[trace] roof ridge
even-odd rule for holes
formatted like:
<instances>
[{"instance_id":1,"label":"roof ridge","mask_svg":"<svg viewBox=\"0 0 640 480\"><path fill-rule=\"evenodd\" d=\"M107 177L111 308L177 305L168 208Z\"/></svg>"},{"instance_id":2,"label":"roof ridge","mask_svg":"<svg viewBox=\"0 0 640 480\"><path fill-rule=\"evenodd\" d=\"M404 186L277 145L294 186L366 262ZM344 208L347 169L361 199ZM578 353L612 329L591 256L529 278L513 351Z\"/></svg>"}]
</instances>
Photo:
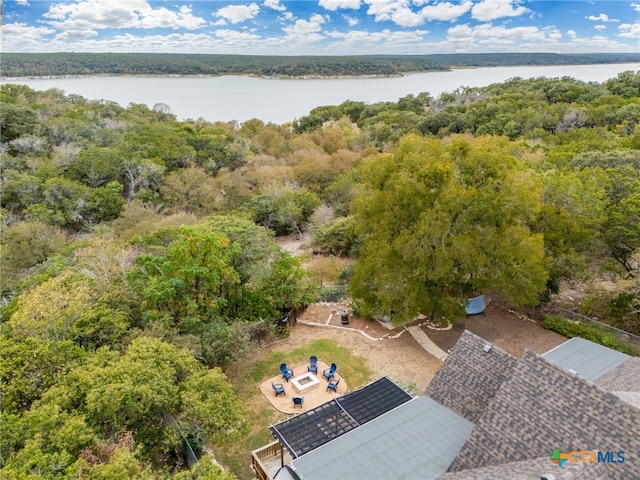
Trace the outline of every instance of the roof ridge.
<instances>
[{"instance_id":1,"label":"roof ridge","mask_svg":"<svg viewBox=\"0 0 640 480\"><path fill-rule=\"evenodd\" d=\"M553 368L559 371L568 378L575 378L595 389L613 398L617 401L621 401L632 408L636 410L640 411L640 407L639 407L624 400L616 395L611 391L604 388L596 383L597 379L593 380L589 380L559 365L539 354L530 350L526 349L520 361L524 361L525 355L533 359L541 360Z\"/></svg>"}]
</instances>

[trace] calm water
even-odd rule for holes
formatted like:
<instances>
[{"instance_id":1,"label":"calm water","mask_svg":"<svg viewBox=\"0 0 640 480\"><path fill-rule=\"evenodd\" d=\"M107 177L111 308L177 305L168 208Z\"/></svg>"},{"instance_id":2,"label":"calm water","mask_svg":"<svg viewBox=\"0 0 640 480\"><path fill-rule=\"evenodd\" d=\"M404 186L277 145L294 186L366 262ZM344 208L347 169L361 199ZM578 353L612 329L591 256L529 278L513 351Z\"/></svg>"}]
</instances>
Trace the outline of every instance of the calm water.
<instances>
[{"instance_id":1,"label":"calm water","mask_svg":"<svg viewBox=\"0 0 640 480\"><path fill-rule=\"evenodd\" d=\"M323 105L337 105L346 100L363 101L369 103L384 101L396 101L405 95L427 92L436 97L445 92L450 92L459 87L479 87L517 77L555 77L570 76L580 80L601 82L627 70L638 71L640 65L636 64L530 67L497 67L414 74L397 78L363 79L293 80L262 79L239 76L231 76L196 78L172 77L89 77L64 79L12 80L12 83L25 84L37 90L56 88L63 90L67 94L77 94L90 99L104 99L114 101L124 106L130 103L147 104L150 108L157 103L166 103L180 120L202 118L212 121L245 121L252 118L258 118L266 122L284 123L308 114L311 109Z\"/></svg>"}]
</instances>

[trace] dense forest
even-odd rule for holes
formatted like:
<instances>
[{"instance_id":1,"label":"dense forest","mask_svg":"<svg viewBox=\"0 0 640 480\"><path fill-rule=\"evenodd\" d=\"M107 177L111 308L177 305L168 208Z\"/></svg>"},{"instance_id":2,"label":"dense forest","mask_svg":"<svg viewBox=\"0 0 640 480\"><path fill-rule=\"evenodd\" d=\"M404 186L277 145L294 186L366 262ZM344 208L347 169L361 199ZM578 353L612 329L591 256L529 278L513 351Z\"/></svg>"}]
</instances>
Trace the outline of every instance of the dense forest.
<instances>
[{"instance_id":1,"label":"dense forest","mask_svg":"<svg viewBox=\"0 0 640 480\"><path fill-rule=\"evenodd\" d=\"M352 101L316 108L294 123L278 125L255 119L239 124L176 119L164 104L127 106L11 84L0 86L1 276L2 308L0 378L1 399L0 474L3 478L200 478L229 480L243 475L204 460L192 468L187 443L201 460L239 444L251 429L250 418L227 375L229 369L267 339L282 335L283 321L292 310L335 294L337 285L351 296L354 310L362 316L390 313L399 324L421 312L440 324L457 321L469 296L487 292L512 307L546 303L563 283L580 283L587 292L574 309L640 335L640 72L625 72L602 84L559 78L514 79L487 87L459 89L435 98L425 93L375 105ZM278 246L279 236L304 236L317 254L309 258L291 256Z\"/></svg>"},{"instance_id":2,"label":"dense forest","mask_svg":"<svg viewBox=\"0 0 640 480\"><path fill-rule=\"evenodd\" d=\"M344 76L392 76L410 72L419 72L445 70L452 68L533 65L562 65L624 63L640 61L640 54L597 54L508 53L408 55L336 56L268 56L235 55L111 53L3 53L2 58L2 77L87 75L207 75L239 74L272 77L301 77L308 76L321 77Z\"/></svg>"}]
</instances>

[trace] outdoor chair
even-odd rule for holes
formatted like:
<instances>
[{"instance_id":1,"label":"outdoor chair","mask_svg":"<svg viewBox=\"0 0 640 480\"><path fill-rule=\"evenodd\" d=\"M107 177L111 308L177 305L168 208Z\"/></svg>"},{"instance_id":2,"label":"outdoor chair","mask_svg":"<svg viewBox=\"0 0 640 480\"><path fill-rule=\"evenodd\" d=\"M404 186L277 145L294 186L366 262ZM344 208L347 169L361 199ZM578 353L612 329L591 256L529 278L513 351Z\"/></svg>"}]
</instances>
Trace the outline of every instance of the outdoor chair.
<instances>
[{"instance_id":1,"label":"outdoor chair","mask_svg":"<svg viewBox=\"0 0 640 480\"><path fill-rule=\"evenodd\" d=\"M287 368L286 363L282 363L280 366L280 370L282 375L284 379L288 382L289 378L293 378L294 374L292 369Z\"/></svg>"},{"instance_id":2,"label":"outdoor chair","mask_svg":"<svg viewBox=\"0 0 640 480\"><path fill-rule=\"evenodd\" d=\"M336 363L332 363L330 367L331 368L326 369L323 371L323 375L327 380L328 381L334 376L337 369Z\"/></svg>"},{"instance_id":3,"label":"outdoor chair","mask_svg":"<svg viewBox=\"0 0 640 480\"><path fill-rule=\"evenodd\" d=\"M309 363L307 368L308 372L314 373L317 374L318 370L317 357L315 356L311 356L309 360Z\"/></svg>"},{"instance_id":4,"label":"outdoor chair","mask_svg":"<svg viewBox=\"0 0 640 480\"><path fill-rule=\"evenodd\" d=\"M304 397L294 397L292 398L294 409L296 406L300 406L301 409L304 401Z\"/></svg>"},{"instance_id":5,"label":"outdoor chair","mask_svg":"<svg viewBox=\"0 0 640 480\"><path fill-rule=\"evenodd\" d=\"M279 394L282 394L286 396L286 394L284 386L280 383L275 383L271 382L272 387L275 393L276 398Z\"/></svg>"},{"instance_id":6,"label":"outdoor chair","mask_svg":"<svg viewBox=\"0 0 640 480\"><path fill-rule=\"evenodd\" d=\"M340 384L340 379L333 379L329 381L327 385L327 390L332 390L336 393L337 393L337 389L339 382Z\"/></svg>"}]
</instances>

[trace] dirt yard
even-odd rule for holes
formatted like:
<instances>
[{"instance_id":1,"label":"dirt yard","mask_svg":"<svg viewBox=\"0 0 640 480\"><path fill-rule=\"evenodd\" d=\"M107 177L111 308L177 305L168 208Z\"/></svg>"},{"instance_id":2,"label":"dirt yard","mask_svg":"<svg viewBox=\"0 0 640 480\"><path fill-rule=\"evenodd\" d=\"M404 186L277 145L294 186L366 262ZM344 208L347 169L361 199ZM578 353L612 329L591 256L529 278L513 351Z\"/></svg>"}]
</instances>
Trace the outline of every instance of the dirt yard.
<instances>
[{"instance_id":1,"label":"dirt yard","mask_svg":"<svg viewBox=\"0 0 640 480\"><path fill-rule=\"evenodd\" d=\"M465 328L495 345L517 357L521 356L525 349L541 354L568 340L558 333L542 328L540 324L530 320L520 318L515 314L490 303L484 315L478 315L465 318L459 323L464 323ZM423 329L431 339L443 349L448 350L453 346L463 330L455 327L446 331L435 331L425 326Z\"/></svg>"},{"instance_id":2,"label":"dirt yard","mask_svg":"<svg viewBox=\"0 0 640 480\"><path fill-rule=\"evenodd\" d=\"M351 318L349 328L361 327L373 340L356 331L304 325L299 323L293 327L291 337L269 348L273 351L286 351L319 339L329 339L350 350L354 355L366 358L368 366L378 377L384 375L419 394L424 390L439 367L441 363L421 348L409 334L401 329L390 331L374 322L365 322ZM302 320L324 324L336 306L327 306L313 305L301 316ZM350 385L350 389L357 388L357 385ZM384 334L388 337L379 340ZM398 334L398 338L389 338Z\"/></svg>"},{"instance_id":3,"label":"dirt yard","mask_svg":"<svg viewBox=\"0 0 640 480\"><path fill-rule=\"evenodd\" d=\"M415 393L422 393L442 363L423 349L404 328L388 329L377 321L365 320L350 316L348 325L342 325L337 310L346 309L347 305L333 304L313 304L301 315L300 320L324 326L310 326L299 323L294 326L290 338L269 349L280 351L295 348L321 338L329 339L350 350L353 354L366 358L370 369L378 376L385 375ZM539 324L519 318L516 314L507 311L491 303L484 314L463 319L464 327L488 341L517 357L527 348L537 353L544 353L568 339L556 333L543 329ZM432 341L446 352L452 347L462 333L463 328L452 328L448 330L432 330L423 324L422 328ZM310 237L279 237L278 242L282 248L294 255L309 254ZM350 384L350 389L359 387Z\"/></svg>"},{"instance_id":4,"label":"dirt yard","mask_svg":"<svg viewBox=\"0 0 640 480\"><path fill-rule=\"evenodd\" d=\"M378 376L384 375L416 393L422 393L442 363L422 349L404 328L387 329L378 322L359 319L350 315L348 325L341 325L340 316L334 312L347 306L334 304L327 305L316 304L310 306L300 318L301 321L315 323L323 326L308 326L299 322L293 327L291 337L268 349L275 351L289 350L322 338L331 340L348 349L355 355L366 358L370 369ZM494 305L489 305L486 314L467 318L463 321L467 329L517 357L527 348L537 353L542 353L567 340L557 333L546 330L534 322L521 319L517 316ZM450 349L462 332L461 328L439 331L423 326L425 333L439 346L446 351Z\"/></svg>"}]
</instances>

